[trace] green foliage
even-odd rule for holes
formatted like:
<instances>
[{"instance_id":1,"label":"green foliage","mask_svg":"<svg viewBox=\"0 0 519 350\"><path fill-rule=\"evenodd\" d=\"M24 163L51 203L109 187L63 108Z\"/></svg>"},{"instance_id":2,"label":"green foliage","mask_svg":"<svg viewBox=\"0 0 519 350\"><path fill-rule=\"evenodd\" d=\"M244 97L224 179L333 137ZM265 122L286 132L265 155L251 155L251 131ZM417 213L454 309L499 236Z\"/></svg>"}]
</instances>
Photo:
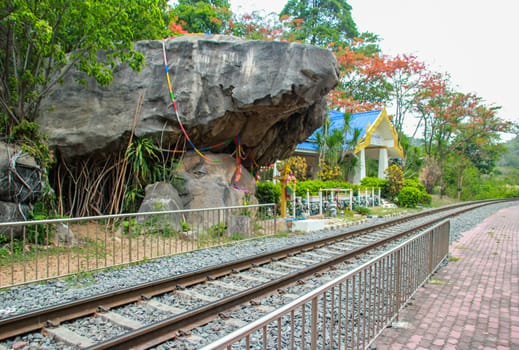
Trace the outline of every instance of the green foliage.
<instances>
[{"instance_id":1,"label":"green foliage","mask_svg":"<svg viewBox=\"0 0 519 350\"><path fill-rule=\"evenodd\" d=\"M232 233L229 238L230 238L231 241L236 241L243 240L244 238L242 234L238 233Z\"/></svg>"},{"instance_id":2,"label":"green foliage","mask_svg":"<svg viewBox=\"0 0 519 350\"><path fill-rule=\"evenodd\" d=\"M223 34L227 27L232 16L229 1L225 0L179 0L177 4L170 13L174 21L180 25L187 31L193 33L202 33Z\"/></svg>"},{"instance_id":3,"label":"green foliage","mask_svg":"<svg viewBox=\"0 0 519 350\"><path fill-rule=\"evenodd\" d=\"M132 185L139 189L140 189L153 180L153 164L159 161L158 153L159 149L150 138L136 138L130 145L127 150L125 155L126 159L131 165L131 171L133 178Z\"/></svg>"},{"instance_id":4,"label":"green foliage","mask_svg":"<svg viewBox=\"0 0 519 350\"><path fill-rule=\"evenodd\" d=\"M279 183L275 184L271 182L256 182L256 197L259 204L265 204L274 203L279 206L280 202L281 194L281 189Z\"/></svg>"},{"instance_id":5,"label":"green foliage","mask_svg":"<svg viewBox=\"0 0 519 350\"><path fill-rule=\"evenodd\" d=\"M9 118L6 133L24 120L33 121L39 113L41 102L50 92L52 87L61 81L66 73L73 67L93 78L101 85L108 85L112 79L112 70L117 62L127 62L135 71L141 68L144 61L143 54L135 50L133 45L136 40L162 38L166 32L164 20L168 1L162 0L121 1L117 0L93 1L89 0L64 2L60 0L31 1L27 0L7 0L0 3L0 38L4 45L0 51L0 111Z\"/></svg>"},{"instance_id":6,"label":"green foliage","mask_svg":"<svg viewBox=\"0 0 519 350\"><path fill-rule=\"evenodd\" d=\"M124 234L129 235L133 237L140 235L143 231L143 225L139 223L133 218L125 220L122 220L119 224L119 226Z\"/></svg>"},{"instance_id":7,"label":"green foliage","mask_svg":"<svg viewBox=\"0 0 519 350\"><path fill-rule=\"evenodd\" d=\"M362 207L358 206L357 208L356 206L354 210L358 213L362 215L369 215L370 213L370 209L366 207Z\"/></svg>"},{"instance_id":8,"label":"green foliage","mask_svg":"<svg viewBox=\"0 0 519 350\"><path fill-rule=\"evenodd\" d=\"M291 173L297 180L297 181L301 181L306 179L307 171L307 163L305 158L300 156L293 156L282 162L280 168L283 169L285 168L285 164L287 164L289 168Z\"/></svg>"},{"instance_id":9,"label":"green foliage","mask_svg":"<svg viewBox=\"0 0 519 350\"><path fill-rule=\"evenodd\" d=\"M399 206L407 208L414 208L418 205L419 201L419 199L421 195L419 190L413 187L403 187L398 194L397 198Z\"/></svg>"},{"instance_id":10,"label":"green foliage","mask_svg":"<svg viewBox=\"0 0 519 350\"><path fill-rule=\"evenodd\" d=\"M336 165L330 166L325 160L321 160L319 164L319 169L318 174L319 178L323 181L339 181L343 176L340 166Z\"/></svg>"},{"instance_id":11,"label":"green foliage","mask_svg":"<svg viewBox=\"0 0 519 350\"><path fill-rule=\"evenodd\" d=\"M516 136L515 138L509 141L505 145L507 150L502 156L500 162L499 160L499 165L503 167L508 167L512 168L519 169L519 136Z\"/></svg>"},{"instance_id":12,"label":"green foliage","mask_svg":"<svg viewBox=\"0 0 519 350\"><path fill-rule=\"evenodd\" d=\"M421 191L424 191L425 193L426 189L425 186L416 178L411 178L409 179L405 179L404 182L404 187L412 187L416 188Z\"/></svg>"},{"instance_id":13,"label":"green foliage","mask_svg":"<svg viewBox=\"0 0 519 350\"><path fill-rule=\"evenodd\" d=\"M387 194L389 199L391 200L396 197L404 185L404 177L402 169L398 164L392 164L387 168L385 172L387 176L388 181L386 187Z\"/></svg>"},{"instance_id":14,"label":"green foliage","mask_svg":"<svg viewBox=\"0 0 519 350\"><path fill-rule=\"evenodd\" d=\"M319 170L318 174L319 178L325 181L330 180L341 180L346 178L353 170L357 162L357 158L352 155L348 150L354 150L360 138L361 130L350 126L352 115L351 113L343 113L342 128L332 128L332 122L330 118L325 119L323 126L316 133L316 140L319 150Z\"/></svg>"},{"instance_id":15,"label":"green foliage","mask_svg":"<svg viewBox=\"0 0 519 350\"><path fill-rule=\"evenodd\" d=\"M46 136L39 131L39 126L36 122L25 120L21 120L20 123L12 127L10 134L8 135L7 142L18 144L22 144L22 150L26 152L37 160L37 161L44 170L49 168L55 161L48 146Z\"/></svg>"},{"instance_id":16,"label":"green foliage","mask_svg":"<svg viewBox=\"0 0 519 350\"><path fill-rule=\"evenodd\" d=\"M400 136L399 140L404 152L405 158L405 165L403 170L406 177L415 177L419 175L420 171L424 164L423 152L422 148L418 146L413 144L413 140L409 137L402 133Z\"/></svg>"},{"instance_id":17,"label":"green foliage","mask_svg":"<svg viewBox=\"0 0 519 350\"><path fill-rule=\"evenodd\" d=\"M211 238L220 238L224 236L227 230L227 225L224 223L218 223L208 228L208 233Z\"/></svg>"},{"instance_id":18,"label":"green foliage","mask_svg":"<svg viewBox=\"0 0 519 350\"><path fill-rule=\"evenodd\" d=\"M346 189L351 189L357 191L359 187L358 185L354 185L349 183L345 181L333 181L311 180L300 182L297 183L296 195L305 198L307 191L312 195L318 195L320 190L323 189L337 188Z\"/></svg>"},{"instance_id":19,"label":"green foliage","mask_svg":"<svg viewBox=\"0 0 519 350\"><path fill-rule=\"evenodd\" d=\"M230 23L228 31L232 35L252 40L274 40L293 41L285 30L284 23L280 21L279 17L276 13L272 13L265 15L263 12L253 11L254 12L245 14L240 17L233 15L233 18Z\"/></svg>"},{"instance_id":20,"label":"green foliage","mask_svg":"<svg viewBox=\"0 0 519 350\"><path fill-rule=\"evenodd\" d=\"M288 16L293 20L292 25L291 32L296 40L319 46L329 46L333 44L341 43L358 36L358 32L351 14L351 6L344 0L323 1L289 0L280 14L280 16Z\"/></svg>"},{"instance_id":21,"label":"green foliage","mask_svg":"<svg viewBox=\"0 0 519 350\"><path fill-rule=\"evenodd\" d=\"M404 186L399 192L397 196L397 201L399 206L407 208L414 208L419 205L431 205L432 197L425 190L425 186L415 179L406 179L404 182Z\"/></svg>"},{"instance_id":22,"label":"green foliage","mask_svg":"<svg viewBox=\"0 0 519 350\"><path fill-rule=\"evenodd\" d=\"M178 165L177 160L164 156L159 147L151 138L135 138L127 149L125 154L126 160L130 165L130 179L126 186L123 209L127 212L136 212L145 194L145 186L151 183L162 181L172 183L177 189L182 187L184 179L176 175L176 169Z\"/></svg>"},{"instance_id":23,"label":"green foliage","mask_svg":"<svg viewBox=\"0 0 519 350\"><path fill-rule=\"evenodd\" d=\"M386 188L388 183L388 179L381 179L377 177L365 177L365 178L361 180L361 186L366 187L380 188L381 190L381 195L382 197L386 198L387 194L387 192Z\"/></svg>"},{"instance_id":24,"label":"green foliage","mask_svg":"<svg viewBox=\"0 0 519 350\"><path fill-rule=\"evenodd\" d=\"M463 172L463 177L464 179L461 191L461 200L477 200L497 198L509 198L519 196L519 186L510 182L507 176L487 175L481 175L475 166L467 167ZM457 194L457 188L455 178L456 174L451 172L447 172L446 177L447 187L446 191L447 195L455 198Z\"/></svg>"},{"instance_id":25,"label":"green foliage","mask_svg":"<svg viewBox=\"0 0 519 350\"><path fill-rule=\"evenodd\" d=\"M180 223L182 232L186 232L191 230L191 226L185 221L181 221Z\"/></svg>"},{"instance_id":26,"label":"green foliage","mask_svg":"<svg viewBox=\"0 0 519 350\"><path fill-rule=\"evenodd\" d=\"M140 204L144 198L145 192L143 188L138 188L126 186L126 189L124 195L124 199L123 208L124 212L137 212Z\"/></svg>"}]
</instances>

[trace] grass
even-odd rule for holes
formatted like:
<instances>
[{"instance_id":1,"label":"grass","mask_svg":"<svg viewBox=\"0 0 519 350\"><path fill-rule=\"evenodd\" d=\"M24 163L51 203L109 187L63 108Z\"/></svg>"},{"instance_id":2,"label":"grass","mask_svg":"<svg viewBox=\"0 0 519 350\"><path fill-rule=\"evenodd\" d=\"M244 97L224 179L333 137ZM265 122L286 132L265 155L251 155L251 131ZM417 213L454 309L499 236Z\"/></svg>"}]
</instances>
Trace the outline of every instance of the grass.
<instances>
[{"instance_id":1,"label":"grass","mask_svg":"<svg viewBox=\"0 0 519 350\"><path fill-rule=\"evenodd\" d=\"M0 248L0 266L8 266L14 263L19 263L33 260L38 258L62 254L77 254L88 255L88 258L105 258L105 248L103 243L93 241L88 239L84 241L79 245L70 247L64 246L57 246L45 245L39 246L27 244L22 247L22 243L16 240L13 244L13 249L6 247Z\"/></svg>"},{"instance_id":2,"label":"grass","mask_svg":"<svg viewBox=\"0 0 519 350\"><path fill-rule=\"evenodd\" d=\"M94 272L92 271L83 271L78 273L77 273L64 277L63 279L67 284L70 288L81 288L89 286L94 284L95 283L95 279Z\"/></svg>"},{"instance_id":3,"label":"grass","mask_svg":"<svg viewBox=\"0 0 519 350\"><path fill-rule=\"evenodd\" d=\"M407 208L399 208L401 207L393 208L388 208L376 207L374 208L370 208L370 214L374 216L383 216L392 215L403 214L411 212L416 210L411 209Z\"/></svg>"},{"instance_id":4,"label":"grass","mask_svg":"<svg viewBox=\"0 0 519 350\"><path fill-rule=\"evenodd\" d=\"M431 207L435 208L453 204L460 203L457 199L446 196L444 196L440 198L440 196L436 194L433 194L432 197Z\"/></svg>"}]
</instances>

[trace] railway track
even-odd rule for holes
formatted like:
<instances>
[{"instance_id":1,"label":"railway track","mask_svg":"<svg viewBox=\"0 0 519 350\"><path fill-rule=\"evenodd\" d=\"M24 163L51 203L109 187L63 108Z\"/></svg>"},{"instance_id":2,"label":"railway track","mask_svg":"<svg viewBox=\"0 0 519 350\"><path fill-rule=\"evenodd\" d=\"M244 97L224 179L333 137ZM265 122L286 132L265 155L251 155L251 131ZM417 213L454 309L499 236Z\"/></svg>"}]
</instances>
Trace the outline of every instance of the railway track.
<instances>
[{"instance_id":1,"label":"railway track","mask_svg":"<svg viewBox=\"0 0 519 350\"><path fill-rule=\"evenodd\" d=\"M309 289L320 284L319 278L329 278L330 269L336 270L335 274L343 272L351 261L367 254L373 254L378 249L420 231L452 216L495 202L485 201L441 208L403 217L361 229L231 262L216 266L93 297L0 320L0 342L9 344L10 339L22 339L22 335L43 334L54 340L56 348L120 349L137 348L149 348L174 339L187 342L182 347L189 348L193 340L189 336L195 327L223 321L238 327L249 321L229 316L233 309L247 306L251 315L257 316L263 312L268 312L258 300L274 294L287 295L279 301L292 297L289 286L305 283ZM108 325L105 332L89 332L89 324L101 323Z\"/></svg>"}]
</instances>

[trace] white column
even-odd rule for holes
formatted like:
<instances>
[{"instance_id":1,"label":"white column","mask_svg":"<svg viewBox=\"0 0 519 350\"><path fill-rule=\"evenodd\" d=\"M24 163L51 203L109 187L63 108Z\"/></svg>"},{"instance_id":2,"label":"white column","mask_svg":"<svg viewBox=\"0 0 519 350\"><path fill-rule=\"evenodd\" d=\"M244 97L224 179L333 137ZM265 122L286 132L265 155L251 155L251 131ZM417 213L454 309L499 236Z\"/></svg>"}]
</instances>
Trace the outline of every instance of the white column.
<instances>
[{"instance_id":1,"label":"white column","mask_svg":"<svg viewBox=\"0 0 519 350\"><path fill-rule=\"evenodd\" d=\"M360 152L360 180L361 180L366 177L366 166L365 155L365 151L363 148Z\"/></svg>"},{"instance_id":2,"label":"white column","mask_svg":"<svg viewBox=\"0 0 519 350\"><path fill-rule=\"evenodd\" d=\"M355 184L360 184L361 180L365 177L366 177L365 154L365 150L363 148L359 153L358 157L358 161L355 168L353 182Z\"/></svg>"},{"instance_id":3,"label":"white column","mask_svg":"<svg viewBox=\"0 0 519 350\"><path fill-rule=\"evenodd\" d=\"M379 150L379 157L378 161L379 165L378 172L378 178L385 179L386 177L385 171L388 167L388 153L386 148L382 148L380 149Z\"/></svg>"}]
</instances>

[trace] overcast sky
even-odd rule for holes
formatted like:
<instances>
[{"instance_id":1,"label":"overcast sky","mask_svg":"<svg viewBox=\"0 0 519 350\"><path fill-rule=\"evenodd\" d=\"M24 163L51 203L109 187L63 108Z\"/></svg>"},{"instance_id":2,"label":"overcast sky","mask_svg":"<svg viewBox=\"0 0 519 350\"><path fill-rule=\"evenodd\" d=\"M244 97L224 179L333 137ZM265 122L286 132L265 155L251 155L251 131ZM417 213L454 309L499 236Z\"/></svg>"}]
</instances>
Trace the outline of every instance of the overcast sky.
<instances>
[{"instance_id":1,"label":"overcast sky","mask_svg":"<svg viewBox=\"0 0 519 350\"><path fill-rule=\"evenodd\" d=\"M513 0L425 0L347 0L353 8L352 15L360 31L370 31L380 36L382 52L390 55L403 54L414 54L421 60L430 65L431 70L450 73L453 85L461 92L473 92L485 100L487 104L502 106L499 116L504 119L519 122L519 21L516 17L519 12L519 4ZM267 12L280 12L287 1L259 0L230 0L233 11L265 10Z\"/></svg>"}]
</instances>

